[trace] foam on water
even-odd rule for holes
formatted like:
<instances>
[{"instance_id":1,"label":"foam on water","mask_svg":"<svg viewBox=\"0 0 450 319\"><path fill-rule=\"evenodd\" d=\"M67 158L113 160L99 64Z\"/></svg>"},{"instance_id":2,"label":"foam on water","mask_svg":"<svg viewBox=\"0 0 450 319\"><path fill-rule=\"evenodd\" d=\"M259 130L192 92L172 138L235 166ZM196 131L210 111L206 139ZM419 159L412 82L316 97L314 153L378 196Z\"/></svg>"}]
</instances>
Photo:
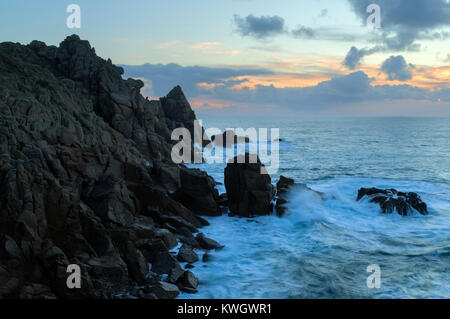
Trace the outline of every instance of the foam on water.
<instances>
[{"instance_id":1,"label":"foam on water","mask_svg":"<svg viewBox=\"0 0 450 319\"><path fill-rule=\"evenodd\" d=\"M181 298L395 298L450 298L450 225L447 214L450 209L450 189L444 185L403 181L365 179L359 178L342 178L315 182L311 186L334 197L324 201L311 192L298 190L292 191L288 214L284 217L266 216L253 219L222 217L210 218L211 225L201 230L218 241L226 247L212 254L212 260L205 263L199 262L193 270L200 279L199 293L195 295L182 294ZM420 186L420 194L430 207L430 215L402 217L396 214L386 215L379 214L379 207L364 201L355 202L357 190L360 185L380 187L396 187L403 190L415 189ZM366 283L367 274L366 269L369 264L379 264L382 272L382 285L380 289L368 289Z\"/></svg>"},{"instance_id":2,"label":"foam on water","mask_svg":"<svg viewBox=\"0 0 450 319\"><path fill-rule=\"evenodd\" d=\"M211 225L202 229L205 234L225 245L225 249L212 253L212 261L196 263L193 271L199 278L199 293L194 295L182 294L179 298L450 298L450 119L359 119L326 120L294 119L245 120L246 127L271 127L270 123L282 123L280 151L281 166L277 174L271 176L275 183L281 173L328 195L325 201L311 192L298 189L292 190L287 214L282 218L267 216L250 219L224 216L208 219ZM403 217L397 214L381 215L379 206L364 200L356 202L358 188L371 186L417 192L428 205L430 216L415 215ZM366 284L367 265L378 264L381 268L381 289L369 289ZM218 181L223 183L224 163L194 165L205 170ZM223 118L214 118L204 122L211 124L218 123L227 124ZM226 192L223 184L217 187L220 193ZM227 127L237 126L233 118Z\"/></svg>"}]
</instances>

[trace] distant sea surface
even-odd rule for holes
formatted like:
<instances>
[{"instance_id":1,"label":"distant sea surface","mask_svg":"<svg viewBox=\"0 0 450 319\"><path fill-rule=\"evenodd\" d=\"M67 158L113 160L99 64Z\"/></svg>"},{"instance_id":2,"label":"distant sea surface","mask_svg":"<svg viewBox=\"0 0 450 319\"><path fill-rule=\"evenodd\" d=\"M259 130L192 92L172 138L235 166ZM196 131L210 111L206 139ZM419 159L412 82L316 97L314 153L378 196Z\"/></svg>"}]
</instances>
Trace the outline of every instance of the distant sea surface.
<instances>
[{"instance_id":1,"label":"distant sea surface","mask_svg":"<svg viewBox=\"0 0 450 319\"><path fill-rule=\"evenodd\" d=\"M290 177L330 196L324 201L300 190L293 190L285 217L265 216L252 219L223 217L209 218L211 225L200 230L226 247L213 253L211 261L197 263L192 271L200 278L199 293L194 295L182 294L179 298L450 298L450 118L359 118L336 117L332 118L290 117L261 117L199 116L206 128L280 128L280 168L272 177L272 183L276 183L280 175ZM417 192L428 205L430 216L413 215L404 218L396 214L382 216L379 206L364 201L356 202L357 191L361 187L395 188L399 190ZM366 282L368 276L367 265L378 264L381 270L381 288L368 289ZM219 182L223 182L224 163L190 165L205 170ZM225 192L224 185L219 185L219 192Z\"/></svg>"}]
</instances>

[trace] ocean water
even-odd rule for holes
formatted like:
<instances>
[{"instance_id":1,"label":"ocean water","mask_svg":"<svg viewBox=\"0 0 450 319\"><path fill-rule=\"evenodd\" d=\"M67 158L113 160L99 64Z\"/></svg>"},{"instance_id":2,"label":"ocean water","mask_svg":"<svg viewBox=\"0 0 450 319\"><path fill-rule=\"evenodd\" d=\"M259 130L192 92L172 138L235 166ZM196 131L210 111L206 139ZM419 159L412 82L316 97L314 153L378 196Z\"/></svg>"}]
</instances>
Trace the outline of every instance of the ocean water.
<instances>
[{"instance_id":1,"label":"ocean water","mask_svg":"<svg viewBox=\"0 0 450 319\"><path fill-rule=\"evenodd\" d=\"M291 190L287 214L283 217L264 216L251 219L225 216L208 218L211 225L200 230L226 247L212 254L212 261L196 263L193 271L199 278L199 294L182 294L179 298L450 298L450 118L359 118L247 117L201 116L204 127L231 128L280 128L280 169L272 175L272 183L277 183L280 174L308 184L312 188L327 194L326 200L317 197L314 193L298 189ZM428 205L430 212L428 216L415 215L402 217L396 214L382 215L378 206L364 201L356 202L358 188L371 186L417 192ZM379 265L381 272L381 288L369 289L366 282L369 275L367 267L373 264ZM189 166L203 168L218 181L223 182L224 163L206 163ZM224 185L218 185L219 192L225 192Z\"/></svg>"}]
</instances>

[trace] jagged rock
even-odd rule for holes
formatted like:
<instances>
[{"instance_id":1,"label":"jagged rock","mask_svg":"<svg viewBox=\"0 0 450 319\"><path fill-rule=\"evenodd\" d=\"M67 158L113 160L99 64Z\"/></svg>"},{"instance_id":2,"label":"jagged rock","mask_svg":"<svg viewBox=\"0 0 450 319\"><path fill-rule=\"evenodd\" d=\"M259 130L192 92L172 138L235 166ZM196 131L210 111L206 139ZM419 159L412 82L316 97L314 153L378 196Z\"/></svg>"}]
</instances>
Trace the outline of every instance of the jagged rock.
<instances>
[{"instance_id":1,"label":"jagged rock","mask_svg":"<svg viewBox=\"0 0 450 319\"><path fill-rule=\"evenodd\" d=\"M151 271L156 273L159 274L167 274L169 275L175 271L175 274L178 269L182 269L175 257L169 253L168 252L160 251L155 255L154 260L152 263Z\"/></svg>"},{"instance_id":2,"label":"jagged rock","mask_svg":"<svg viewBox=\"0 0 450 319\"><path fill-rule=\"evenodd\" d=\"M198 287L198 278L196 278L194 274L190 271L185 271L183 275L178 282L178 286L179 286L181 290L190 293L195 293Z\"/></svg>"},{"instance_id":3,"label":"jagged rock","mask_svg":"<svg viewBox=\"0 0 450 319\"><path fill-rule=\"evenodd\" d=\"M211 177L201 170L183 169L180 170L181 186L182 186L177 196L178 200L194 212L206 216L217 216L221 215L218 203L219 198L217 190L215 188L215 182Z\"/></svg>"},{"instance_id":4,"label":"jagged rock","mask_svg":"<svg viewBox=\"0 0 450 319\"><path fill-rule=\"evenodd\" d=\"M358 192L357 201L358 201L367 196L370 202L379 204L381 208L381 212L384 214L392 214L396 210L399 215L406 216L412 214L414 210L423 215L428 215L428 211L426 203L423 202L418 194L411 192L400 192L394 189L388 189L384 190L376 188L361 188Z\"/></svg>"},{"instance_id":5,"label":"jagged rock","mask_svg":"<svg viewBox=\"0 0 450 319\"><path fill-rule=\"evenodd\" d=\"M212 214L216 211L214 183L208 175L173 163L171 159L171 130L183 126L196 133L194 125L195 116L180 87L176 87L164 98L158 101L148 101L139 93L144 83L140 80L122 79L123 69L97 56L89 43L74 35L66 38L57 48L35 40L28 45L6 42L0 45L0 297L35 297L39 294L67 298L91 297L100 298L110 297L129 286L131 281L142 281L145 273L144 259L151 260L152 265L165 264L170 255L167 250L177 245L172 234L157 229L171 226L175 233L188 234L181 227L193 231L209 223L196 214L206 212ZM65 287L66 267L69 262L79 263L83 274L83 289L70 291ZM176 260L169 270L177 278L179 264ZM167 247L152 243L158 235L165 240ZM136 252L127 248L130 241L136 245ZM203 135L203 128L197 127L197 135ZM170 216L165 222L163 216Z\"/></svg>"},{"instance_id":6,"label":"jagged rock","mask_svg":"<svg viewBox=\"0 0 450 319\"><path fill-rule=\"evenodd\" d=\"M225 246L222 246L216 241L207 237L202 233L199 233L196 237L197 242L199 243L200 247L207 250L217 249L221 249Z\"/></svg>"},{"instance_id":7,"label":"jagged rock","mask_svg":"<svg viewBox=\"0 0 450 319\"><path fill-rule=\"evenodd\" d=\"M128 244L129 247L124 259L127 265L129 273L134 280L139 284L143 284L146 282L147 276L149 272L149 268L145 258L141 251L137 249L130 241Z\"/></svg>"},{"instance_id":8,"label":"jagged rock","mask_svg":"<svg viewBox=\"0 0 450 319\"><path fill-rule=\"evenodd\" d=\"M161 219L162 222L166 222L171 225L176 229L187 229L190 233L194 233L198 232L197 228L193 225L185 220L181 217L177 216L163 216Z\"/></svg>"},{"instance_id":9,"label":"jagged rock","mask_svg":"<svg viewBox=\"0 0 450 319\"><path fill-rule=\"evenodd\" d=\"M179 294L180 293L179 289L176 285L161 281L155 285L150 288L157 297L161 299L172 299L176 298Z\"/></svg>"},{"instance_id":10,"label":"jagged rock","mask_svg":"<svg viewBox=\"0 0 450 319\"><path fill-rule=\"evenodd\" d=\"M198 256L192 248L192 247L185 245L183 245L180 249L177 256L177 259L181 262L193 263L199 260L199 258Z\"/></svg>"},{"instance_id":11,"label":"jagged rock","mask_svg":"<svg viewBox=\"0 0 450 319\"><path fill-rule=\"evenodd\" d=\"M251 217L257 215L263 215L270 214L274 208L271 202L275 192L273 185L271 183L271 178L267 173L264 166L256 155L246 153L245 155L240 155L236 157L228 163L225 169L225 183L228 199L228 205L232 213L244 217Z\"/></svg>"}]
</instances>

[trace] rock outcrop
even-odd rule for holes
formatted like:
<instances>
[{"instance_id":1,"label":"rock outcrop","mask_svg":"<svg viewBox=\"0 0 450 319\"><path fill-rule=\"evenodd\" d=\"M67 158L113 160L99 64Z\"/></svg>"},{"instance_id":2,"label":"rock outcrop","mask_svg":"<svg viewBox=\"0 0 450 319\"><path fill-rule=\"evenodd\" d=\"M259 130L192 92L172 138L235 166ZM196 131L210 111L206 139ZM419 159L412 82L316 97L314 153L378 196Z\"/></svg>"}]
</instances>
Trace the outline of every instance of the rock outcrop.
<instances>
[{"instance_id":1,"label":"rock outcrop","mask_svg":"<svg viewBox=\"0 0 450 319\"><path fill-rule=\"evenodd\" d=\"M175 297L178 293L177 284L193 289L195 285L191 275L184 276L184 271L169 251L179 240L196 241L191 234L208 223L198 215L218 215L217 193L214 189L215 183L207 174L174 164L170 157L172 144L170 133L174 128L185 127L194 132L193 121L196 117L179 86L174 89L165 97L157 101L148 101L139 93L144 84L141 80L122 79L123 69L97 56L90 44L74 35L67 38L57 47L34 41L28 45L0 43L0 298L33 298L39 295L46 298L111 298L137 284L147 286L146 296ZM68 289L66 267L71 264L79 265L82 276L80 289ZM161 274L168 274L170 283L161 283ZM152 263L152 272L148 272L148 263Z\"/></svg>"},{"instance_id":2,"label":"rock outcrop","mask_svg":"<svg viewBox=\"0 0 450 319\"><path fill-rule=\"evenodd\" d=\"M277 194L277 198L275 207L276 209L277 216L282 217L285 213L286 209L285 205L289 202L287 201L286 196L288 192L295 183L294 179L287 178L283 176L280 176L280 178L276 186Z\"/></svg>"},{"instance_id":3,"label":"rock outcrop","mask_svg":"<svg viewBox=\"0 0 450 319\"><path fill-rule=\"evenodd\" d=\"M221 134L211 136L211 141L214 142L215 146L217 147L221 147L230 148L237 144L249 143L251 142L249 137L237 135L233 130L227 130Z\"/></svg>"},{"instance_id":4,"label":"rock outcrop","mask_svg":"<svg viewBox=\"0 0 450 319\"><path fill-rule=\"evenodd\" d=\"M289 203L288 196L289 192L293 190L300 192L307 192L312 194L316 197L322 199L320 200L325 200L327 197L327 195L321 192L314 190L307 185L303 183L295 183L294 179L283 177L285 176L281 176L276 186L277 192L277 198L275 208L276 208L277 216L282 217L285 213L287 209L286 205Z\"/></svg>"},{"instance_id":5,"label":"rock outcrop","mask_svg":"<svg viewBox=\"0 0 450 319\"><path fill-rule=\"evenodd\" d=\"M376 188L361 188L358 192L357 201L358 201L365 197L368 197L370 202L379 204L381 208L381 212L384 214L392 214L395 210L399 215L406 216L411 215L415 211L423 215L428 215L428 211L426 203L423 202L418 194L411 192L400 192L394 189L388 189L384 190Z\"/></svg>"},{"instance_id":6,"label":"rock outcrop","mask_svg":"<svg viewBox=\"0 0 450 319\"><path fill-rule=\"evenodd\" d=\"M266 215L272 213L273 209L272 199L275 194L275 190L271 182L270 176L265 172L265 168L256 155L248 154L240 155L236 157L228 163L225 169L225 184L228 200L228 205L232 214L238 215L244 217L251 217L259 215Z\"/></svg>"}]
</instances>

